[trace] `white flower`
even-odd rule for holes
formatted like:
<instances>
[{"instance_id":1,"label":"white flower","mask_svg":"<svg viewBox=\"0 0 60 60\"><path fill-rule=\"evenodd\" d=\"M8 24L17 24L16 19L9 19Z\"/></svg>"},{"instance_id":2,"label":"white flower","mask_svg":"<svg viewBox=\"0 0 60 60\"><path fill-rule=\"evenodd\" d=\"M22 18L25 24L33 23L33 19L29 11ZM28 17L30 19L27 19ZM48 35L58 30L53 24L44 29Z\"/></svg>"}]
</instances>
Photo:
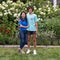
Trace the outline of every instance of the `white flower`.
<instances>
[{"instance_id":1,"label":"white flower","mask_svg":"<svg viewBox=\"0 0 60 60\"><path fill-rule=\"evenodd\" d=\"M54 11L57 11L57 8L54 8Z\"/></svg>"},{"instance_id":2,"label":"white flower","mask_svg":"<svg viewBox=\"0 0 60 60\"><path fill-rule=\"evenodd\" d=\"M2 10L4 10L6 8L2 6Z\"/></svg>"},{"instance_id":3,"label":"white flower","mask_svg":"<svg viewBox=\"0 0 60 60\"><path fill-rule=\"evenodd\" d=\"M45 15L45 12L40 12L40 14Z\"/></svg>"},{"instance_id":4,"label":"white flower","mask_svg":"<svg viewBox=\"0 0 60 60\"><path fill-rule=\"evenodd\" d=\"M12 3L13 1L8 0L7 3Z\"/></svg>"},{"instance_id":5,"label":"white flower","mask_svg":"<svg viewBox=\"0 0 60 60\"><path fill-rule=\"evenodd\" d=\"M2 6L0 3L0 8Z\"/></svg>"},{"instance_id":6,"label":"white flower","mask_svg":"<svg viewBox=\"0 0 60 60\"><path fill-rule=\"evenodd\" d=\"M40 14L43 14L43 12L40 12Z\"/></svg>"},{"instance_id":7,"label":"white flower","mask_svg":"<svg viewBox=\"0 0 60 60\"><path fill-rule=\"evenodd\" d=\"M47 1L47 3L50 3L50 1Z\"/></svg>"},{"instance_id":8,"label":"white flower","mask_svg":"<svg viewBox=\"0 0 60 60\"><path fill-rule=\"evenodd\" d=\"M20 15L20 13L18 13L18 18Z\"/></svg>"},{"instance_id":9,"label":"white flower","mask_svg":"<svg viewBox=\"0 0 60 60\"><path fill-rule=\"evenodd\" d=\"M44 21L42 20L44 19L40 18L41 21Z\"/></svg>"},{"instance_id":10,"label":"white flower","mask_svg":"<svg viewBox=\"0 0 60 60\"><path fill-rule=\"evenodd\" d=\"M35 11L37 9L35 5L34 8Z\"/></svg>"},{"instance_id":11,"label":"white flower","mask_svg":"<svg viewBox=\"0 0 60 60\"><path fill-rule=\"evenodd\" d=\"M14 7L13 7L11 8L10 9L10 10L14 10Z\"/></svg>"},{"instance_id":12,"label":"white flower","mask_svg":"<svg viewBox=\"0 0 60 60\"><path fill-rule=\"evenodd\" d=\"M48 9L49 12L51 10L49 6Z\"/></svg>"},{"instance_id":13,"label":"white flower","mask_svg":"<svg viewBox=\"0 0 60 60\"><path fill-rule=\"evenodd\" d=\"M3 0L2 4L4 7L8 7L8 6Z\"/></svg>"},{"instance_id":14,"label":"white flower","mask_svg":"<svg viewBox=\"0 0 60 60\"><path fill-rule=\"evenodd\" d=\"M9 13L7 12L5 13L3 14L6 15Z\"/></svg>"},{"instance_id":15,"label":"white flower","mask_svg":"<svg viewBox=\"0 0 60 60\"><path fill-rule=\"evenodd\" d=\"M8 7L7 3L6 5L5 3L5 7Z\"/></svg>"},{"instance_id":16,"label":"white flower","mask_svg":"<svg viewBox=\"0 0 60 60\"><path fill-rule=\"evenodd\" d=\"M2 3L2 4L6 4L4 0Z\"/></svg>"},{"instance_id":17,"label":"white flower","mask_svg":"<svg viewBox=\"0 0 60 60\"><path fill-rule=\"evenodd\" d=\"M40 15L37 16L40 17Z\"/></svg>"},{"instance_id":18,"label":"white flower","mask_svg":"<svg viewBox=\"0 0 60 60\"><path fill-rule=\"evenodd\" d=\"M12 15L11 11L8 9L8 14Z\"/></svg>"},{"instance_id":19,"label":"white flower","mask_svg":"<svg viewBox=\"0 0 60 60\"><path fill-rule=\"evenodd\" d=\"M13 5L15 5L14 1L12 4Z\"/></svg>"},{"instance_id":20,"label":"white flower","mask_svg":"<svg viewBox=\"0 0 60 60\"><path fill-rule=\"evenodd\" d=\"M0 4L0 8L3 10L6 8L4 6Z\"/></svg>"},{"instance_id":21,"label":"white flower","mask_svg":"<svg viewBox=\"0 0 60 60\"><path fill-rule=\"evenodd\" d=\"M57 11L57 9L54 9L54 11Z\"/></svg>"},{"instance_id":22,"label":"white flower","mask_svg":"<svg viewBox=\"0 0 60 60\"><path fill-rule=\"evenodd\" d=\"M4 12L7 12L7 10L4 10Z\"/></svg>"},{"instance_id":23,"label":"white flower","mask_svg":"<svg viewBox=\"0 0 60 60\"><path fill-rule=\"evenodd\" d=\"M49 7L49 5L46 5L46 7Z\"/></svg>"},{"instance_id":24,"label":"white flower","mask_svg":"<svg viewBox=\"0 0 60 60\"><path fill-rule=\"evenodd\" d=\"M2 4L3 5L7 4L3 1Z\"/></svg>"},{"instance_id":25,"label":"white flower","mask_svg":"<svg viewBox=\"0 0 60 60\"><path fill-rule=\"evenodd\" d=\"M40 20L40 18L37 19Z\"/></svg>"},{"instance_id":26,"label":"white flower","mask_svg":"<svg viewBox=\"0 0 60 60\"><path fill-rule=\"evenodd\" d=\"M32 2L27 3L30 5L31 5Z\"/></svg>"},{"instance_id":27,"label":"white flower","mask_svg":"<svg viewBox=\"0 0 60 60\"><path fill-rule=\"evenodd\" d=\"M40 11L42 8L37 9Z\"/></svg>"},{"instance_id":28,"label":"white flower","mask_svg":"<svg viewBox=\"0 0 60 60\"><path fill-rule=\"evenodd\" d=\"M18 12L18 9L16 9L16 12Z\"/></svg>"},{"instance_id":29,"label":"white flower","mask_svg":"<svg viewBox=\"0 0 60 60\"><path fill-rule=\"evenodd\" d=\"M16 19L13 21L16 22Z\"/></svg>"},{"instance_id":30,"label":"white flower","mask_svg":"<svg viewBox=\"0 0 60 60\"><path fill-rule=\"evenodd\" d=\"M3 16L2 12L0 12L0 16Z\"/></svg>"},{"instance_id":31,"label":"white flower","mask_svg":"<svg viewBox=\"0 0 60 60\"><path fill-rule=\"evenodd\" d=\"M14 20L15 22L19 20L17 19Z\"/></svg>"},{"instance_id":32,"label":"white flower","mask_svg":"<svg viewBox=\"0 0 60 60\"><path fill-rule=\"evenodd\" d=\"M46 14L44 11L44 16Z\"/></svg>"},{"instance_id":33,"label":"white flower","mask_svg":"<svg viewBox=\"0 0 60 60\"><path fill-rule=\"evenodd\" d=\"M27 8L24 9L27 10Z\"/></svg>"},{"instance_id":34,"label":"white flower","mask_svg":"<svg viewBox=\"0 0 60 60\"><path fill-rule=\"evenodd\" d=\"M16 13L12 16L17 17L19 15Z\"/></svg>"}]
</instances>

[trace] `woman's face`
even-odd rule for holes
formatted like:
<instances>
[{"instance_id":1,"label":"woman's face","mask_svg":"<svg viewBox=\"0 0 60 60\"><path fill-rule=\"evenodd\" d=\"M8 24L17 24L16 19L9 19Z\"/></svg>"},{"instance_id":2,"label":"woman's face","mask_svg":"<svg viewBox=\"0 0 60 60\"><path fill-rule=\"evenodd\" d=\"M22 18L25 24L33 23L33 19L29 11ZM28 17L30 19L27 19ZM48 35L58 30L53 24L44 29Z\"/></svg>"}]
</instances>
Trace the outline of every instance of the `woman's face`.
<instances>
[{"instance_id":1,"label":"woman's face","mask_svg":"<svg viewBox=\"0 0 60 60\"><path fill-rule=\"evenodd\" d=\"M30 15L32 13L32 9L30 7L29 11Z\"/></svg>"},{"instance_id":2,"label":"woman's face","mask_svg":"<svg viewBox=\"0 0 60 60\"><path fill-rule=\"evenodd\" d=\"M21 17L24 19L25 17L25 13L22 13Z\"/></svg>"}]
</instances>

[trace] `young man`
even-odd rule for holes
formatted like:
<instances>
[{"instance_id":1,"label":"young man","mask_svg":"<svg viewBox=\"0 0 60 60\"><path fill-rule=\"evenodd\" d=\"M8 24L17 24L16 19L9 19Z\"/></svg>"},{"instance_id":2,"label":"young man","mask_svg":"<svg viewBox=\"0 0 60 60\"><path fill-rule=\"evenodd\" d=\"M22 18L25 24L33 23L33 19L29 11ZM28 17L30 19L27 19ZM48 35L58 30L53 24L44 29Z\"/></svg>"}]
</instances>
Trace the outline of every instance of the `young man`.
<instances>
[{"instance_id":1,"label":"young man","mask_svg":"<svg viewBox=\"0 0 60 60\"><path fill-rule=\"evenodd\" d=\"M38 31L38 26L37 22L38 20L36 14L33 13L34 8L31 6L30 5L27 9L28 11L27 15L27 19L29 27L27 28L28 32L28 49L26 53L29 54L31 52L30 49L30 41L31 35L32 35L34 43L34 47L33 54L36 55L37 54L36 49L36 34Z\"/></svg>"}]
</instances>

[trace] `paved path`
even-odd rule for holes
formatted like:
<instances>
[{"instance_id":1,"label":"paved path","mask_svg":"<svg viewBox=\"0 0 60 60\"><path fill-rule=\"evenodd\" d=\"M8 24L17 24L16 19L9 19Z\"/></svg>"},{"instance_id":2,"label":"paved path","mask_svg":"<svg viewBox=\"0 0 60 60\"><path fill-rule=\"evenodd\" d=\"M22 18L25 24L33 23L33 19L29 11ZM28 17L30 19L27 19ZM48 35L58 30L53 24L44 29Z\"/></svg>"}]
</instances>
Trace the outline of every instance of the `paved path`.
<instances>
[{"instance_id":1,"label":"paved path","mask_svg":"<svg viewBox=\"0 0 60 60\"><path fill-rule=\"evenodd\" d=\"M19 48L19 45L0 45L0 48L3 48L1 47L6 48ZM60 46L56 46L48 45L47 46L43 45L37 45L37 47L46 48L52 48L57 47L55 48L60 48ZM24 46L27 47L27 45ZM32 45L31 47L33 47Z\"/></svg>"}]
</instances>

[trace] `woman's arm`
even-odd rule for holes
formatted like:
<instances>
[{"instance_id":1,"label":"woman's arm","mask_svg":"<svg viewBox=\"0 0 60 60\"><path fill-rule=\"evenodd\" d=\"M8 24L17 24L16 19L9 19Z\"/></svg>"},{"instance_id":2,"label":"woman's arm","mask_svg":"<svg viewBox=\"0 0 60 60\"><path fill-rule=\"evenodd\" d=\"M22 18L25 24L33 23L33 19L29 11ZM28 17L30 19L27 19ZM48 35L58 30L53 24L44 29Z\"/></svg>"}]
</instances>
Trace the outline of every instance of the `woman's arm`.
<instances>
[{"instance_id":1,"label":"woman's arm","mask_svg":"<svg viewBox=\"0 0 60 60\"><path fill-rule=\"evenodd\" d=\"M19 25L19 27L26 28L28 28L28 26Z\"/></svg>"}]
</instances>

